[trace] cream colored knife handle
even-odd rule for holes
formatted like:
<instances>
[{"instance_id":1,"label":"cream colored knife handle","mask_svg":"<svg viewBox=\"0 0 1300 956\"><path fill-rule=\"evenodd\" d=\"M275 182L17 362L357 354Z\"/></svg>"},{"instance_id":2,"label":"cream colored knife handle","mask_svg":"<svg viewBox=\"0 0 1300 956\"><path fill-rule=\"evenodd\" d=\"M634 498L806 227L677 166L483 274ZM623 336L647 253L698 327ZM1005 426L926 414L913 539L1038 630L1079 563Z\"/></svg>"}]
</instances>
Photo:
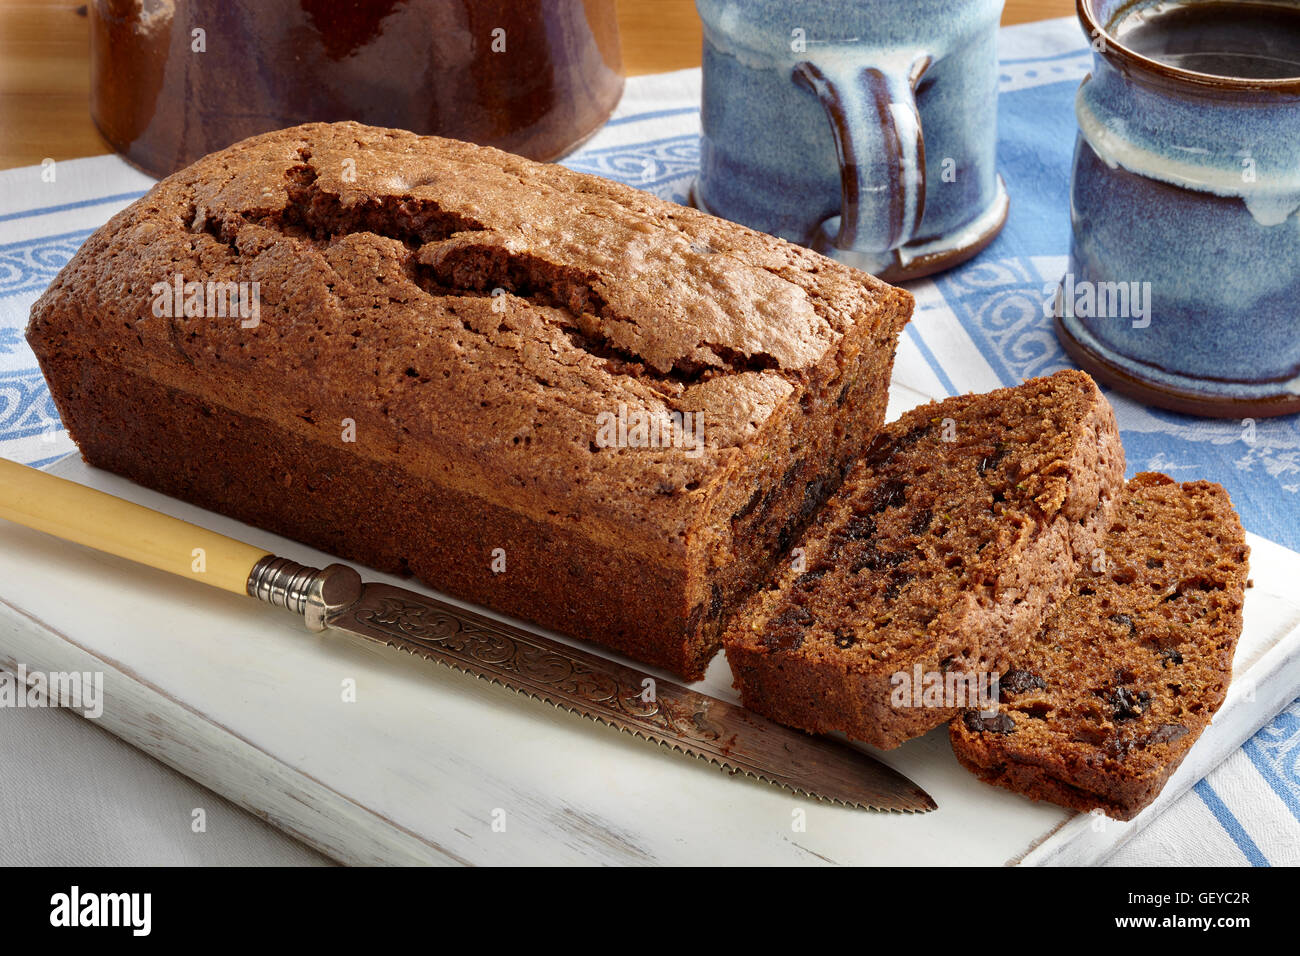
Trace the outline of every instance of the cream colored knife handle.
<instances>
[{"instance_id":1,"label":"cream colored knife handle","mask_svg":"<svg viewBox=\"0 0 1300 956\"><path fill-rule=\"evenodd\" d=\"M267 551L99 491L8 460L0 459L0 517L87 546L234 593L249 594L250 573L268 555Z\"/></svg>"}]
</instances>

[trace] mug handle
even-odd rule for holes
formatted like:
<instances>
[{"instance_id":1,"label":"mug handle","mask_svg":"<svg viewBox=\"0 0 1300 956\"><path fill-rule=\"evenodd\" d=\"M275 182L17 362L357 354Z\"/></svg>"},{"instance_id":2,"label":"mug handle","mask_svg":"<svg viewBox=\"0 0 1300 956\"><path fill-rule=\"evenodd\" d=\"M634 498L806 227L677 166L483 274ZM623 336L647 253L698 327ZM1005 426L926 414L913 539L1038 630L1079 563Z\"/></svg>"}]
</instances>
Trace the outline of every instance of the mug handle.
<instances>
[{"instance_id":1,"label":"mug handle","mask_svg":"<svg viewBox=\"0 0 1300 956\"><path fill-rule=\"evenodd\" d=\"M915 96L915 87L933 60L928 54L918 53L905 71L894 73L874 67L838 69L803 60L794 67L794 82L817 95L826 111L836 145L841 173L842 202L836 248L882 254L903 246L915 236L924 212L926 186L925 143Z\"/></svg>"}]
</instances>

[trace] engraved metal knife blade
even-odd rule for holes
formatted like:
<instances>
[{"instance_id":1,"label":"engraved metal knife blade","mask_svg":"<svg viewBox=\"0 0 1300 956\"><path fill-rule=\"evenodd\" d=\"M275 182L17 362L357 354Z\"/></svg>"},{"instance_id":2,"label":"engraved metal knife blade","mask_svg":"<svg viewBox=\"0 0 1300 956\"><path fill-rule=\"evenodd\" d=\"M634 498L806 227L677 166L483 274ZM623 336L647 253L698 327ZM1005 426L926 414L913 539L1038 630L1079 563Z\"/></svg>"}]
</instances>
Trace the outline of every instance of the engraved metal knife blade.
<instances>
[{"instance_id":1,"label":"engraved metal knife blade","mask_svg":"<svg viewBox=\"0 0 1300 956\"><path fill-rule=\"evenodd\" d=\"M921 812L937 809L932 797L903 775L861 751L830 738L813 736L782 726L740 707L657 678L649 695L643 683L649 675L613 661L404 588L364 582L352 568L337 564L318 571L269 554L254 566L247 585L248 594L303 615L312 630L335 629L430 660L674 750L709 762L731 773L748 775L816 799L862 809Z\"/></svg>"},{"instance_id":2,"label":"engraved metal knife blade","mask_svg":"<svg viewBox=\"0 0 1300 956\"><path fill-rule=\"evenodd\" d=\"M299 614L311 630L336 629L431 660L716 765L734 774L746 774L805 795L858 808L915 812L936 809L934 801L914 783L881 762L843 743L785 728L739 707L659 679L646 694L644 672L407 589L363 581L355 570L337 563L320 570L297 564L252 545L100 491L0 458L0 517L225 591L248 595Z\"/></svg>"}]
</instances>

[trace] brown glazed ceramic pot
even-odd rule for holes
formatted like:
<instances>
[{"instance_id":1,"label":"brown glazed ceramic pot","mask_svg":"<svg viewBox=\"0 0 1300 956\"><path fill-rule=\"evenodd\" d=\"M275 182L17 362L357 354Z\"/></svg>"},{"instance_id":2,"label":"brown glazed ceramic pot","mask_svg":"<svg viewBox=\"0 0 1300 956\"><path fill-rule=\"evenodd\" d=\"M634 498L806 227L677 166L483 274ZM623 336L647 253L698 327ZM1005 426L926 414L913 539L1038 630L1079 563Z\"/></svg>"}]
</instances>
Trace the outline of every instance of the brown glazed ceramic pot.
<instances>
[{"instance_id":1,"label":"brown glazed ceramic pot","mask_svg":"<svg viewBox=\"0 0 1300 956\"><path fill-rule=\"evenodd\" d=\"M145 171L160 177L247 136L304 122L350 120L494 145L538 160L551 160L573 149L607 119L621 95L623 80L614 0L94 0L90 5L93 120L112 147Z\"/></svg>"}]
</instances>

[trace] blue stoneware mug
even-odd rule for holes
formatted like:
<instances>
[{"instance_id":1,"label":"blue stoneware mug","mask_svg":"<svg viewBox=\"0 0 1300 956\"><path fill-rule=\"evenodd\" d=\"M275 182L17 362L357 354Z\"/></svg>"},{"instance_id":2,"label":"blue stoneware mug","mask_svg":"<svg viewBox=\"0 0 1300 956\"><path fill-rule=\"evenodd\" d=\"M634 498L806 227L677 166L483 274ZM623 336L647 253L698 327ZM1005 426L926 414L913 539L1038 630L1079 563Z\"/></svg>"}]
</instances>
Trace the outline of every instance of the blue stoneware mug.
<instances>
[{"instance_id":1,"label":"blue stoneware mug","mask_svg":"<svg viewBox=\"0 0 1300 956\"><path fill-rule=\"evenodd\" d=\"M997 29L1004 0L696 0L704 27L701 171L691 199L701 209L808 246L891 281L921 277L966 261L990 243L1004 225L1009 207L1005 187L996 171Z\"/></svg>"},{"instance_id":2,"label":"blue stoneware mug","mask_svg":"<svg viewBox=\"0 0 1300 956\"><path fill-rule=\"evenodd\" d=\"M1079 17L1095 51L1093 71L1077 94L1076 109L1079 125L1071 196L1072 260L1055 308L1057 333L1070 356L1100 379L1151 404L1191 413L1241 418L1300 412L1300 103L1300 0L1231 4L1218 0L1078 0Z\"/></svg>"}]
</instances>

